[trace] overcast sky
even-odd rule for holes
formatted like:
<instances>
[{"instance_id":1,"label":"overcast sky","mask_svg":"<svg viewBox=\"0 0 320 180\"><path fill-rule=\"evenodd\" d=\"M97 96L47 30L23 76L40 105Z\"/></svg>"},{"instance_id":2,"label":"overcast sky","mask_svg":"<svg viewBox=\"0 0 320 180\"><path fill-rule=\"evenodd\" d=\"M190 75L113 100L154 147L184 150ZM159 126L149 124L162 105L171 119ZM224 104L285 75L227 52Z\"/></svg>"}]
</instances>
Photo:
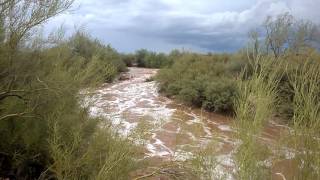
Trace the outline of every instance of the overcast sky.
<instances>
[{"instance_id":1,"label":"overcast sky","mask_svg":"<svg viewBox=\"0 0 320 180\"><path fill-rule=\"evenodd\" d=\"M296 17L301 18L308 19L320 24L320 0L211 0L76 0L72 12L66 13L55 18L48 23L48 29L55 29L62 24L70 34L75 28L83 27L94 37L98 38L103 42L111 45L121 52L132 52L138 49L143 48L155 51L167 52L174 48L205 52L230 52L235 51L244 46L247 40L247 35L249 30L259 27L267 15L275 15L286 12L289 12Z\"/></svg>"}]
</instances>

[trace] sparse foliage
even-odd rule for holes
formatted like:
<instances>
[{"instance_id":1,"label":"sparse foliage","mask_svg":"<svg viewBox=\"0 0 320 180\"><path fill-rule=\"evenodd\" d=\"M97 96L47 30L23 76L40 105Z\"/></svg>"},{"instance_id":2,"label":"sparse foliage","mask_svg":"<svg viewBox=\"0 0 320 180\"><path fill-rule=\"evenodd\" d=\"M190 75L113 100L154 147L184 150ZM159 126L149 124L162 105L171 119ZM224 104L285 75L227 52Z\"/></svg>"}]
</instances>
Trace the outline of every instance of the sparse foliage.
<instances>
[{"instance_id":1,"label":"sparse foliage","mask_svg":"<svg viewBox=\"0 0 320 180\"><path fill-rule=\"evenodd\" d=\"M312 47L313 43L318 42L318 34L319 30L316 25L309 21L302 20L298 20L288 13L283 14L279 15L275 18L269 16L264 23L264 25L266 32L265 45L266 43L266 51L269 52L271 51L273 55L277 58L283 55L289 51L296 54L305 54L306 48Z\"/></svg>"}]
</instances>

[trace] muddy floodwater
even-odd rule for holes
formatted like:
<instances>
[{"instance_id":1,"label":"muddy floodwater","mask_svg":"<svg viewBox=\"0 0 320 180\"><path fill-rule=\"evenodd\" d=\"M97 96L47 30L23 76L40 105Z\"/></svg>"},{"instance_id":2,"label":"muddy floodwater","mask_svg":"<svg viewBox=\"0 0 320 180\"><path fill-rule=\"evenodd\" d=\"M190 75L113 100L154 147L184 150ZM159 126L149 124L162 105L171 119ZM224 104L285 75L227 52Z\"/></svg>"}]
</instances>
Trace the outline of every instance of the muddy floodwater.
<instances>
[{"instance_id":1,"label":"muddy floodwater","mask_svg":"<svg viewBox=\"0 0 320 180\"><path fill-rule=\"evenodd\" d=\"M234 138L234 134L235 130L232 126L232 119L226 116L206 112L199 109L188 107L171 100L158 93L158 87L156 81L146 81L157 73L157 69L129 68L129 72L125 76L124 80L111 84L107 84L92 92L88 100L91 103L90 112L93 116L100 116L105 118L118 128L120 133L125 136L132 134L138 131L141 136L137 136L136 142L141 142L144 147L144 158L157 158L163 161L169 161L174 160L183 161L192 158L194 154L205 148L209 145L214 147L216 157L222 170L231 173L235 165L232 157L235 147L239 144L239 140ZM276 144L276 140L279 138L281 129L286 127L284 127L276 123L271 122L266 128L260 140L271 145ZM289 176L289 171L286 162L280 162L284 164L278 166L274 171L274 179L282 179L281 176ZM231 174L229 179L232 179Z\"/></svg>"}]
</instances>

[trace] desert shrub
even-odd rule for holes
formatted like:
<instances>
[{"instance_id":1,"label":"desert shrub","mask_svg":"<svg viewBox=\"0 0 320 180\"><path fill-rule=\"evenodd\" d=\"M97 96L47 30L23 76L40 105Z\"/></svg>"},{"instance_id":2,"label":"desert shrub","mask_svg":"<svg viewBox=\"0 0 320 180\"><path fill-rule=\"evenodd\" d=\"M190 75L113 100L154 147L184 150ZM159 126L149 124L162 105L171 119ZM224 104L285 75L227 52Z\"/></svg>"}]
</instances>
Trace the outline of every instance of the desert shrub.
<instances>
[{"instance_id":1,"label":"desert shrub","mask_svg":"<svg viewBox=\"0 0 320 180\"><path fill-rule=\"evenodd\" d=\"M197 89L193 87L187 86L183 88L179 91L178 98L184 102L189 104L192 105L194 105L192 104L198 105L200 100L200 96Z\"/></svg>"},{"instance_id":2,"label":"desert shrub","mask_svg":"<svg viewBox=\"0 0 320 180\"><path fill-rule=\"evenodd\" d=\"M320 122L319 124L320 114L320 74L319 70L320 62L310 59L300 64L300 66L294 66L294 71L290 74L289 79L294 93L291 107L293 111L293 115L291 119L292 129L283 139L282 143L290 147L295 152L295 156L293 158L297 164L297 179L320 179L320 174L318 170L320 167L319 150L320 152L319 132Z\"/></svg>"},{"instance_id":3,"label":"desert shrub","mask_svg":"<svg viewBox=\"0 0 320 180\"><path fill-rule=\"evenodd\" d=\"M250 78L248 79L243 78L238 80L238 84L239 92L235 99L235 125L237 129L236 137L241 140L241 144L236 149L235 157L237 168L237 176L240 179L270 179L271 175L271 169L264 163L263 163L270 153L268 147L260 142L259 142L258 137L260 137L270 117L272 117L277 103L277 85L279 82L279 63L273 59L266 58L260 59L259 57L254 60L252 66L253 70Z\"/></svg>"},{"instance_id":4,"label":"desert shrub","mask_svg":"<svg viewBox=\"0 0 320 180\"><path fill-rule=\"evenodd\" d=\"M24 52L18 54L14 62L14 66L17 72L11 86L20 91L16 93L17 98L13 97L2 99L0 104L1 112L0 130L1 138L1 151L0 155L1 163L1 172L0 176L22 179L33 179L41 176L45 179L52 177L60 179L90 179L100 173L104 173L104 178L108 179L118 177L125 180L128 176L128 171L132 170L134 162L132 158L134 152L130 143L113 134L110 129L99 129L100 120L96 119L90 118L85 108L80 107L79 103L81 98L78 94L83 83L81 79L74 78L72 74L61 67L61 63L53 55L51 59L36 58L34 52ZM95 76L99 62L95 62L94 66L91 67L90 63L85 71L89 73L93 81L99 81ZM1 81L6 82L8 77L3 76ZM37 57L47 57L40 52ZM113 166L112 171L107 167Z\"/></svg>"},{"instance_id":5,"label":"desert shrub","mask_svg":"<svg viewBox=\"0 0 320 180\"><path fill-rule=\"evenodd\" d=\"M135 65L136 63L135 55L133 54L121 54L121 57L122 61L127 65L125 66L131 67Z\"/></svg>"},{"instance_id":6,"label":"desert shrub","mask_svg":"<svg viewBox=\"0 0 320 180\"><path fill-rule=\"evenodd\" d=\"M155 68L162 68L168 66L172 64L172 58L171 58L167 55L163 53L158 53L146 50L147 49L142 49L135 52L135 62L136 62L138 67Z\"/></svg>"},{"instance_id":7,"label":"desert shrub","mask_svg":"<svg viewBox=\"0 0 320 180\"><path fill-rule=\"evenodd\" d=\"M112 82L115 77L117 74L117 70L115 66L111 63L101 63L101 62L97 56L93 56L92 58L85 69L81 75L83 79L82 82L85 84L89 84L93 82L91 81L97 81L98 83L99 84L105 82Z\"/></svg>"},{"instance_id":8,"label":"desert shrub","mask_svg":"<svg viewBox=\"0 0 320 180\"><path fill-rule=\"evenodd\" d=\"M277 115L278 115L285 119L289 121L291 121L292 118L294 114L294 104L293 106L295 93L292 81L289 80L293 77L296 76L297 72L301 70L300 67L303 67L305 62L307 62L311 61L315 63L319 63L320 61L320 54L315 50L311 50L311 48L308 54L309 55L298 55L290 53L286 54L286 56L278 59L278 61L279 61L283 62L279 68L280 68L280 72L282 75L279 83L277 87L277 88L279 95L279 102L277 110ZM320 95L320 90L319 93Z\"/></svg>"},{"instance_id":9,"label":"desert shrub","mask_svg":"<svg viewBox=\"0 0 320 180\"><path fill-rule=\"evenodd\" d=\"M166 64L167 58L165 54L161 53L158 54L153 52L151 52L146 56L145 61L145 66L151 68L158 68L162 67Z\"/></svg>"},{"instance_id":10,"label":"desert shrub","mask_svg":"<svg viewBox=\"0 0 320 180\"><path fill-rule=\"evenodd\" d=\"M82 89L105 82L110 81L121 71L125 70L125 66L116 51L110 47L102 44L96 40L92 40L88 35L78 32L68 40L63 40L48 45L44 39L38 39L28 36L30 32L37 25L69 7L73 1L51 0L45 2L35 1L8 1L0 6L1 19L6 18L6 26L0 26L5 29L4 39L0 41L0 142L0 179L106 179L127 179L129 173L135 165L133 158L135 150L130 142L116 135L109 129L101 129L101 120L90 117L86 107L81 107L82 98L79 93ZM17 15L13 18L8 18L13 12ZM11 3L7 8L6 3Z\"/></svg>"},{"instance_id":11,"label":"desert shrub","mask_svg":"<svg viewBox=\"0 0 320 180\"><path fill-rule=\"evenodd\" d=\"M102 50L102 52L101 59L102 57L103 61L107 61L114 65L116 67L117 73L122 72L123 72L127 71L127 67L123 60L121 58L120 54L113 48L109 45L107 45L105 49Z\"/></svg>"},{"instance_id":12,"label":"desert shrub","mask_svg":"<svg viewBox=\"0 0 320 180\"><path fill-rule=\"evenodd\" d=\"M228 71L229 72L234 75L236 75L240 73L246 66L247 68L249 64L249 60L245 52L240 51L236 53L234 53L229 55L230 57L226 64Z\"/></svg>"},{"instance_id":13,"label":"desert shrub","mask_svg":"<svg viewBox=\"0 0 320 180\"><path fill-rule=\"evenodd\" d=\"M234 83L237 76L246 62L239 60L237 65L234 65L231 60L233 56L225 54L219 55L209 55L211 56L187 53L185 53L173 61L173 65L167 68L161 69L156 78L160 85L160 91L166 95L176 97L177 99L189 104L204 108L211 111L230 112L234 109L232 106L234 97L236 93L235 83Z\"/></svg>"},{"instance_id":14,"label":"desert shrub","mask_svg":"<svg viewBox=\"0 0 320 180\"><path fill-rule=\"evenodd\" d=\"M71 57L65 58L63 62L63 66L66 66L67 70L72 72L75 77L81 78L82 82L87 86L90 85L90 82L98 82L96 83L110 82L116 77L119 72L123 72L127 70L126 66L121 58L120 54L115 51L112 47L108 45L106 46L102 44L97 40L92 39L87 33L78 31L68 40L66 45L62 44L61 46L65 46L70 50Z\"/></svg>"},{"instance_id":15,"label":"desert shrub","mask_svg":"<svg viewBox=\"0 0 320 180\"><path fill-rule=\"evenodd\" d=\"M192 173L196 175L197 179L204 180L208 180L215 179L220 180L231 179L232 177L231 173L226 170L228 169L224 167L221 163L217 157L219 156L217 152L217 143L215 140L211 140L207 147L198 150L198 151L195 155L191 160L190 164L191 168L190 168Z\"/></svg>"},{"instance_id":16,"label":"desert shrub","mask_svg":"<svg viewBox=\"0 0 320 180\"><path fill-rule=\"evenodd\" d=\"M137 65L139 67L145 67L145 59L148 53L149 52L145 49L139 49L141 50L137 50L135 53Z\"/></svg>"},{"instance_id":17,"label":"desert shrub","mask_svg":"<svg viewBox=\"0 0 320 180\"><path fill-rule=\"evenodd\" d=\"M233 101L237 91L236 88L234 80L230 80L221 78L219 81L214 81L210 83L209 83L204 92L205 100L203 103L203 107L208 110L212 111L216 111L223 112L233 109Z\"/></svg>"},{"instance_id":18,"label":"desert shrub","mask_svg":"<svg viewBox=\"0 0 320 180\"><path fill-rule=\"evenodd\" d=\"M128 174L135 169L136 163L131 157L136 156L136 152L130 142L120 137L108 126L103 127L96 130L89 139L90 143L88 145L85 141L81 140L85 131L81 132L78 127L69 133L73 135L73 139L68 143L71 143L66 145L62 135L58 132L59 126L55 123L52 129L53 132L49 142L50 152L52 156L54 164L48 169L55 173L58 179L128 179ZM42 174L43 179L46 174Z\"/></svg>"}]
</instances>

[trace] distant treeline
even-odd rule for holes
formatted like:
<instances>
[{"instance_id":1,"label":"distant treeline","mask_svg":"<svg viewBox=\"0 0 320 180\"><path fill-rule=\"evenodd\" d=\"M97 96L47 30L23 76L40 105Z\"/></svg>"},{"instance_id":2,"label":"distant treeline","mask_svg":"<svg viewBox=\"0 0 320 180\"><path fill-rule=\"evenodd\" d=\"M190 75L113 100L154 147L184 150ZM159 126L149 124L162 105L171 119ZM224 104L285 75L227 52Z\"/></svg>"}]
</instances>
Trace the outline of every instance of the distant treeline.
<instances>
[{"instance_id":1,"label":"distant treeline","mask_svg":"<svg viewBox=\"0 0 320 180\"><path fill-rule=\"evenodd\" d=\"M122 59L128 67L135 66L139 67L154 68L161 68L171 66L176 58L180 56L182 53L178 50L174 50L172 51L168 54L149 51L145 49L139 49L141 50L137 50L135 53L129 54L122 54Z\"/></svg>"}]
</instances>

